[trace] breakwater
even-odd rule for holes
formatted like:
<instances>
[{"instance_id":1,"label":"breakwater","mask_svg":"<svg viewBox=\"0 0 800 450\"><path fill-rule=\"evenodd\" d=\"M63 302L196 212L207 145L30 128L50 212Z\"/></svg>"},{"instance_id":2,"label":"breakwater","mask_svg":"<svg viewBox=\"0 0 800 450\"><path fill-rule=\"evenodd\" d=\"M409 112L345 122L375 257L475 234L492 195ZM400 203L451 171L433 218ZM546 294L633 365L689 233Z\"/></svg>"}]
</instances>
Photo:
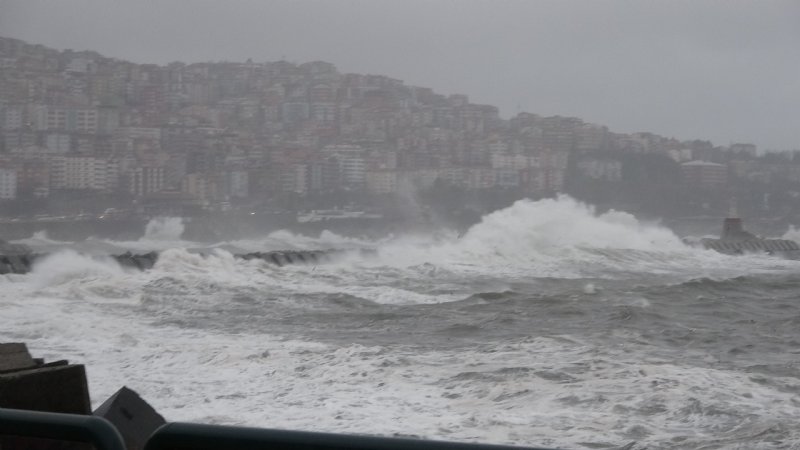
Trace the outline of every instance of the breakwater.
<instances>
[{"instance_id":1,"label":"breakwater","mask_svg":"<svg viewBox=\"0 0 800 450\"><path fill-rule=\"evenodd\" d=\"M234 257L245 260L252 260L257 259L279 266L294 264L317 264L329 262L342 255L355 252L360 255L374 254L374 250L361 249L357 250L343 249L328 249L326 250L290 250L259 252L254 252L234 255ZM11 252L7 254L0 254L0 274L24 274L30 272L35 262L47 254ZM159 252L153 252L137 254L128 252L121 254L107 256L116 261L120 266L142 270L146 270L152 268L158 260Z\"/></svg>"}]
</instances>

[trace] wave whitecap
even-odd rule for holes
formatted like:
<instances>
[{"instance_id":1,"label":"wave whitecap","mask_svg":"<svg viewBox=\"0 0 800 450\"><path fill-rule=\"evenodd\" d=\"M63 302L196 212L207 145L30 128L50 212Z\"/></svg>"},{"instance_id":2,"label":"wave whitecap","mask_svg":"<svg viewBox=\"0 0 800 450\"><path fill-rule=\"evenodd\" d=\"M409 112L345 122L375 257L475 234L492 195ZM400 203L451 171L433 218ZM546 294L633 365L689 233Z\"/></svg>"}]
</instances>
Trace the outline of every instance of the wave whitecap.
<instances>
[{"instance_id":1,"label":"wave whitecap","mask_svg":"<svg viewBox=\"0 0 800 450\"><path fill-rule=\"evenodd\" d=\"M380 263L392 266L412 266L424 263L488 274L523 275L537 277L589 277L623 273L660 274L698 272L710 277L721 270L738 267L742 270L776 266L776 259L756 255L747 257L748 262L744 265L740 257L732 257L688 246L669 229L658 224L641 221L629 213L612 210L598 214L594 207L580 202L568 196L560 196L554 199L534 201L526 199L518 201L511 206L487 215L459 238L445 236L422 243L400 239L379 247Z\"/></svg>"}]
</instances>

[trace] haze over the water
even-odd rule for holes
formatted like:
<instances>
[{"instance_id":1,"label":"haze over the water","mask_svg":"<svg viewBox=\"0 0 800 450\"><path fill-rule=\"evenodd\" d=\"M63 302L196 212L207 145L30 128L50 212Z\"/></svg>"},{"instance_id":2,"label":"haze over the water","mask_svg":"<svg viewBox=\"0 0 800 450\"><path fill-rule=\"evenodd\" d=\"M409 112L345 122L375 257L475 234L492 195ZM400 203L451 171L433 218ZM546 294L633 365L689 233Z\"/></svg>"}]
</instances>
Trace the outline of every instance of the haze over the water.
<instances>
[{"instance_id":1,"label":"haze over the water","mask_svg":"<svg viewBox=\"0 0 800 450\"><path fill-rule=\"evenodd\" d=\"M545 115L568 115L608 126L616 132L648 131L681 139L709 139L718 145L749 141L763 149L800 149L800 131L795 122L800 113L800 61L795 47L800 38L800 2L789 0L758 2L687 1L638 2L577 0L537 1L515 0L305 0L251 1L162 0L155 2L0 0L0 34L61 49L95 50L109 56L145 63L220 61L322 60L334 63L343 72L382 74L446 94L467 93L474 102L497 105L505 118L524 111Z\"/></svg>"}]
</instances>

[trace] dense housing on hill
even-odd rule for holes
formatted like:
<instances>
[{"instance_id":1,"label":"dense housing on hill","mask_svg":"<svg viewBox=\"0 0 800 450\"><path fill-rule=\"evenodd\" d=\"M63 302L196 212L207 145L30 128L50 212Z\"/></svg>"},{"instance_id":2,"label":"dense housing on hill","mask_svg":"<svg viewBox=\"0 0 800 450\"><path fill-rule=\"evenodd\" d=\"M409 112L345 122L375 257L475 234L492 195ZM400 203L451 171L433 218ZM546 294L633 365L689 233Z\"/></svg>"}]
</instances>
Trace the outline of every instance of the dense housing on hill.
<instances>
[{"instance_id":1,"label":"dense housing on hill","mask_svg":"<svg viewBox=\"0 0 800 450\"><path fill-rule=\"evenodd\" d=\"M215 208L232 203L257 203L288 196L296 198L340 192L390 196L443 184L468 191L502 189L533 197L567 191L601 193L619 184L676 188L686 185L700 193L731 190L738 183L800 183L800 165L768 164L749 143L717 148L707 141L683 142L649 133L620 134L573 117L545 117L523 112L505 121L495 106L472 104L466 95L440 95L428 88L410 86L384 75L340 74L334 65L320 61L296 64L285 61L277 62L136 64L106 57L90 51L61 51L0 37L0 200L44 198L63 192L115 195L141 204L151 198L168 199L201 208ZM674 166L650 178L646 168L659 158Z\"/></svg>"}]
</instances>

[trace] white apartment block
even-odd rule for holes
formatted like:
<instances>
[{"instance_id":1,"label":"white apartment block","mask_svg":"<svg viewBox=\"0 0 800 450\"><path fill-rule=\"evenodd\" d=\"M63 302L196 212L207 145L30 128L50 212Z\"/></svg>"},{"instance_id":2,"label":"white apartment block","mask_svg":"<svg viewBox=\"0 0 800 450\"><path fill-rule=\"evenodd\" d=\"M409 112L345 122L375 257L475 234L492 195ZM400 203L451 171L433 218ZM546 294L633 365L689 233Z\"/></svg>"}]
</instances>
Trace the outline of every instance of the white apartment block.
<instances>
[{"instance_id":1,"label":"white apartment block","mask_svg":"<svg viewBox=\"0 0 800 450\"><path fill-rule=\"evenodd\" d=\"M98 111L94 108L71 108L40 105L34 110L35 123L37 130L50 130L73 131L91 133L96 133L98 128Z\"/></svg>"},{"instance_id":2,"label":"white apartment block","mask_svg":"<svg viewBox=\"0 0 800 450\"><path fill-rule=\"evenodd\" d=\"M248 171L243 170L228 171L228 196L236 198L245 198L249 195Z\"/></svg>"},{"instance_id":3,"label":"white apartment block","mask_svg":"<svg viewBox=\"0 0 800 450\"><path fill-rule=\"evenodd\" d=\"M342 175L342 179L345 184L353 186L362 185L365 183L366 175L366 163L363 157L351 156L338 156L337 158L340 172Z\"/></svg>"},{"instance_id":4,"label":"white apartment block","mask_svg":"<svg viewBox=\"0 0 800 450\"><path fill-rule=\"evenodd\" d=\"M202 202L207 204L214 201L217 197L217 184L215 180L207 178L204 174L192 173L194 174L187 174L182 180L181 190L195 197Z\"/></svg>"},{"instance_id":5,"label":"white apartment block","mask_svg":"<svg viewBox=\"0 0 800 450\"><path fill-rule=\"evenodd\" d=\"M294 192L300 194L304 194L308 191L309 179L308 175L309 169L307 164L293 164L287 168L287 170L282 173L281 180L281 190L285 192Z\"/></svg>"},{"instance_id":6,"label":"white apartment block","mask_svg":"<svg viewBox=\"0 0 800 450\"><path fill-rule=\"evenodd\" d=\"M371 193L382 194L394 193L398 191L398 173L393 170L377 170L366 172L366 190Z\"/></svg>"},{"instance_id":7,"label":"white apartment block","mask_svg":"<svg viewBox=\"0 0 800 450\"><path fill-rule=\"evenodd\" d=\"M56 189L86 189L104 191L109 191L116 187L118 176L115 163L103 158L86 157L60 156L51 159L50 173L51 177L51 188Z\"/></svg>"},{"instance_id":8,"label":"white apartment block","mask_svg":"<svg viewBox=\"0 0 800 450\"><path fill-rule=\"evenodd\" d=\"M327 145L320 152L327 157L334 157L337 163L339 172L342 176L342 180L345 184L353 186L363 186L366 179L366 172L367 162L365 156L365 151L363 147L356 145Z\"/></svg>"},{"instance_id":9,"label":"white apartment block","mask_svg":"<svg viewBox=\"0 0 800 450\"><path fill-rule=\"evenodd\" d=\"M11 130L15 130L21 128L23 123L23 113L22 108L9 106L5 108L0 108L0 129Z\"/></svg>"},{"instance_id":10,"label":"white apartment block","mask_svg":"<svg viewBox=\"0 0 800 450\"><path fill-rule=\"evenodd\" d=\"M71 148L71 135L64 133L51 133L46 135L45 142L45 146L49 152L57 154L61 154L68 153Z\"/></svg>"},{"instance_id":11,"label":"white apartment block","mask_svg":"<svg viewBox=\"0 0 800 450\"><path fill-rule=\"evenodd\" d=\"M336 120L337 106L335 103L316 103L311 105L311 117L315 120L319 122L326 123L334 122Z\"/></svg>"},{"instance_id":12,"label":"white apartment block","mask_svg":"<svg viewBox=\"0 0 800 450\"><path fill-rule=\"evenodd\" d=\"M76 109L72 111L75 116L74 130L76 131L90 133L96 133L98 128L98 113L96 109Z\"/></svg>"},{"instance_id":13,"label":"white apartment block","mask_svg":"<svg viewBox=\"0 0 800 450\"><path fill-rule=\"evenodd\" d=\"M40 108L37 124L37 128L41 130L67 130L67 109L50 107L45 106Z\"/></svg>"},{"instance_id":14,"label":"white apartment block","mask_svg":"<svg viewBox=\"0 0 800 450\"><path fill-rule=\"evenodd\" d=\"M521 170L540 166L541 162L538 156L533 156L509 154L499 154L495 153L491 155L491 167L494 169L508 169Z\"/></svg>"},{"instance_id":15,"label":"white apartment block","mask_svg":"<svg viewBox=\"0 0 800 450\"><path fill-rule=\"evenodd\" d=\"M114 130L114 137L133 139L140 139L160 141L162 136L161 130L160 128L144 127L121 127Z\"/></svg>"},{"instance_id":16,"label":"white apartment block","mask_svg":"<svg viewBox=\"0 0 800 450\"><path fill-rule=\"evenodd\" d=\"M165 171L163 167L138 167L131 170L127 173L128 181L128 188L130 193L140 197L161 191L165 185Z\"/></svg>"},{"instance_id":17,"label":"white apartment block","mask_svg":"<svg viewBox=\"0 0 800 450\"><path fill-rule=\"evenodd\" d=\"M17 198L17 172L13 169L6 169L0 168L0 200L12 200Z\"/></svg>"}]
</instances>

